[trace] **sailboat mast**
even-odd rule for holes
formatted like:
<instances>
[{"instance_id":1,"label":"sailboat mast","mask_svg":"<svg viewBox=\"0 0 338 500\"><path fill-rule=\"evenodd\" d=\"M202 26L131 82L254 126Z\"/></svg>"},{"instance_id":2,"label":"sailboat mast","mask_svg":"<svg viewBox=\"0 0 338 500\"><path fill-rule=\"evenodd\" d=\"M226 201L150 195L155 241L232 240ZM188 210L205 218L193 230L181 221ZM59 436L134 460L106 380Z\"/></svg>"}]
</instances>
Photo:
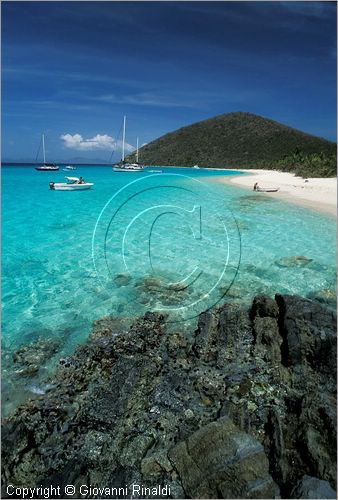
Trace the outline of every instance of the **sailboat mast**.
<instances>
[{"instance_id":1,"label":"sailboat mast","mask_svg":"<svg viewBox=\"0 0 338 500\"><path fill-rule=\"evenodd\" d=\"M122 162L124 162L125 158L125 141L126 123L126 116L124 116L123 126L123 130L122 147Z\"/></svg>"},{"instance_id":2,"label":"sailboat mast","mask_svg":"<svg viewBox=\"0 0 338 500\"><path fill-rule=\"evenodd\" d=\"M43 154L43 158L44 164L46 163L45 152L45 145L44 134L42 134L42 138Z\"/></svg>"},{"instance_id":3,"label":"sailboat mast","mask_svg":"<svg viewBox=\"0 0 338 500\"><path fill-rule=\"evenodd\" d=\"M139 159L139 137L137 137L137 141L136 154L136 163L138 163Z\"/></svg>"}]
</instances>

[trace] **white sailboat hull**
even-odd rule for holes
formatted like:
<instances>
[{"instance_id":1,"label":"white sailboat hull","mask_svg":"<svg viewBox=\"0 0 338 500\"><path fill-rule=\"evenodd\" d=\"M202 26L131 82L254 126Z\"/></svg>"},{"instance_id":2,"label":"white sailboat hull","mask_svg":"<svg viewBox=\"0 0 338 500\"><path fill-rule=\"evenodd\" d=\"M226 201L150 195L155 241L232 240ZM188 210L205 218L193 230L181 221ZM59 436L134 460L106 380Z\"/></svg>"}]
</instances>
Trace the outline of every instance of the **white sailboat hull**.
<instances>
[{"instance_id":1,"label":"white sailboat hull","mask_svg":"<svg viewBox=\"0 0 338 500\"><path fill-rule=\"evenodd\" d=\"M58 171L59 169L59 167L57 166L54 167L50 166L41 166L39 167L35 167L35 170L40 171L46 171L50 172L51 171Z\"/></svg>"},{"instance_id":2,"label":"white sailboat hull","mask_svg":"<svg viewBox=\"0 0 338 500\"><path fill-rule=\"evenodd\" d=\"M140 166L124 166L122 167L114 166L113 169L116 172L140 172L144 171L144 168Z\"/></svg>"}]
</instances>

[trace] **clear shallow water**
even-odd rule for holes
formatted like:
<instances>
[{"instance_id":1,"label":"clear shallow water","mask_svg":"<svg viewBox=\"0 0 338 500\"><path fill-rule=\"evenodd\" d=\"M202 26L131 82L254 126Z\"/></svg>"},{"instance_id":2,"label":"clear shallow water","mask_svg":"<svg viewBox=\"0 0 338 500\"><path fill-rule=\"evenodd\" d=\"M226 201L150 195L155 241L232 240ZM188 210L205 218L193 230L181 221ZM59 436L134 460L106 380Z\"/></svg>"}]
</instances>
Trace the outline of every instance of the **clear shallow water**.
<instances>
[{"instance_id":1,"label":"clear shallow water","mask_svg":"<svg viewBox=\"0 0 338 500\"><path fill-rule=\"evenodd\" d=\"M192 322L198 313L222 299L248 301L257 293L295 293L306 297L317 292L334 297L336 277L335 256L336 224L335 218L281 202L276 199L237 188L209 182L211 177L232 172L161 168L163 173L115 173L108 167L80 167L72 175L81 175L95 184L93 190L82 192L55 192L48 189L49 180L61 181L66 172L46 173L27 167L3 167L2 172L3 268L3 318L4 392L13 390L11 353L20 346L41 339L59 339L55 359L70 352L87 337L93 320L112 314L135 317L150 309L169 312L169 320ZM294 256L304 256L309 260L294 260Z\"/></svg>"}]
</instances>

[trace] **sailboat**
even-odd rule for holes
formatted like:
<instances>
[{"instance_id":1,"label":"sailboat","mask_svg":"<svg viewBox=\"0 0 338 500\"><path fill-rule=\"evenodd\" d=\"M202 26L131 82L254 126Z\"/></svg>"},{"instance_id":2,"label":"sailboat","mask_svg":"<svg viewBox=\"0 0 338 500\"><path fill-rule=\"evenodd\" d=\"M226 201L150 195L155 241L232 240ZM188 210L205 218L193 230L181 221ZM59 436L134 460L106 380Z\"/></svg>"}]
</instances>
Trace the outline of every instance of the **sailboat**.
<instances>
[{"instance_id":1,"label":"sailboat","mask_svg":"<svg viewBox=\"0 0 338 500\"><path fill-rule=\"evenodd\" d=\"M135 163L130 163L125 161L125 146L126 124L126 116L124 116L123 125L122 151L122 158L120 163L115 165L113 165L113 170L116 172L139 172L144 170L144 167L138 163L138 138L137 138L136 161Z\"/></svg>"},{"instance_id":2,"label":"sailboat","mask_svg":"<svg viewBox=\"0 0 338 500\"><path fill-rule=\"evenodd\" d=\"M55 171L59 170L59 166L57 166L53 163L46 163L45 150L45 138L44 134L42 134L42 138L43 156L43 164L44 165L35 167L36 170L41 171Z\"/></svg>"}]
</instances>

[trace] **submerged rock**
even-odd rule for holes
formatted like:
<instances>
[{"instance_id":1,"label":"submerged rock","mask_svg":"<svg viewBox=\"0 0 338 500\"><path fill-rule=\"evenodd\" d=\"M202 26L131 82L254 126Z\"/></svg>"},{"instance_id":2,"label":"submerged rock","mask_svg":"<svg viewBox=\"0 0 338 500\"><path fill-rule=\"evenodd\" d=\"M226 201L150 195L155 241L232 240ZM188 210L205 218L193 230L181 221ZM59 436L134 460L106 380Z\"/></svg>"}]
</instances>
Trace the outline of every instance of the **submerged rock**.
<instances>
[{"instance_id":1,"label":"submerged rock","mask_svg":"<svg viewBox=\"0 0 338 500\"><path fill-rule=\"evenodd\" d=\"M131 280L131 276L129 274L121 273L115 276L113 281L118 287L125 286L129 284Z\"/></svg>"},{"instance_id":2,"label":"submerged rock","mask_svg":"<svg viewBox=\"0 0 338 500\"><path fill-rule=\"evenodd\" d=\"M36 366L39 368L40 365L44 363L53 355L58 351L60 345L58 341L51 339L46 340L44 339L40 339L28 345L22 346L13 353L13 362L17 365L23 367Z\"/></svg>"},{"instance_id":3,"label":"submerged rock","mask_svg":"<svg viewBox=\"0 0 338 500\"><path fill-rule=\"evenodd\" d=\"M231 298L229 299L237 299L241 300L243 297L243 290L240 289L233 286L226 285L228 286L219 286L218 288L219 292L223 299L224 300Z\"/></svg>"},{"instance_id":4,"label":"submerged rock","mask_svg":"<svg viewBox=\"0 0 338 500\"><path fill-rule=\"evenodd\" d=\"M276 200L268 196L262 195L257 196L257 194L253 195L249 195L241 196L237 201L238 205L252 207L253 204L268 203L275 202Z\"/></svg>"},{"instance_id":5,"label":"submerged rock","mask_svg":"<svg viewBox=\"0 0 338 500\"><path fill-rule=\"evenodd\" d=\"M322 289L308 294L308 298L312 300L315 300L323 304L326 304L331 306L336 307L337 303L337 294L335 290L328 288L326 289Z\"/></svg>"},{"instance_id":6,"label":"submerged rock","mask_svg":"<svg viewBox=\"0 0 338 500\"><path fill-rule=\"evenodd\" d=\"M29 345L20 346L12 355L13 364L8 366L18 384L19 382L26 379L31 379L38 374L58 351L60 347L60 342L52 339L44 340L46 339L39 339L33 342ZM8 365L8 359L6 363Z\"/></svg>"},{"instance_id":7,"label":"submerged rock","mask_svg":"<svg viewBox=\"0 0 338 500\"><path fill-rule=\"evenodd\" d=\"M31 486L46 485L90 484L94 487L118 487L133 483L149 486L169 485L171 498L272 498L281 496L288 498L303 476L312 476L335 487L336 469L336 399L335 358L336 316L316 302L296 297L277 295L274 299L264 296L257 296L249 310L233 302L201 314L195 331L168 330L166 315L149 312L134 322L124 318L105 318L95 323L90 338L60 365L54 375L45 381L49 390L22 405L3 422L3 497L6 498L6 484ZM26 359L23 350L17 360ZM145 286L158 286L153 281Z\"/></svg>"},{"instance_id":8,"label":"submerged rock","mask_svg":"<svg viewBox=\"0 0 338 500\"><path fill-rule=\"evenodd\" d=\"M159 303L165 306L174 306L183 305L185 300L187 299L192 292L192 286L187 287L184 283L166 283L157 277L148 276L136 282L135 286L136 296L136 301L142 304L152 307Z\"/></svg>"},{"instance_id":9,"label":"submerged rock","mask_svg":"<svg viewBox=\"0 0 338 500\"><path fill-rule=\"evenodd\" d=\"M132 321L129 317L105 317L100 319L93 322L92 332L90 335L90 339L94 340L103 337L107 337L116 335L126 333L131 325Z\"/></svg>"},{"instance_id":10,"label":"submerged rock","mask_svg":"<svg viewBox=\"0 0 338 500\"><path fill-rule=\"evenodd\" d=\"M159 278L151 276L146 276L136 282L135 287L140 288L141 288L146 291L161 291L164 286L164 285L163 281Z\"/></svg>"},{"instance_id":11,"label":"submerged rock","mask_svg":"<svg viewBox=\"0 0 338 500\"><path fill-rule=\"evenodd\" d=\"M275 262L279 267L303 267L308 265L314 260L305 256L291 256L289 257L285 257L280 259Z\"/></svg>"}]
</instances>

